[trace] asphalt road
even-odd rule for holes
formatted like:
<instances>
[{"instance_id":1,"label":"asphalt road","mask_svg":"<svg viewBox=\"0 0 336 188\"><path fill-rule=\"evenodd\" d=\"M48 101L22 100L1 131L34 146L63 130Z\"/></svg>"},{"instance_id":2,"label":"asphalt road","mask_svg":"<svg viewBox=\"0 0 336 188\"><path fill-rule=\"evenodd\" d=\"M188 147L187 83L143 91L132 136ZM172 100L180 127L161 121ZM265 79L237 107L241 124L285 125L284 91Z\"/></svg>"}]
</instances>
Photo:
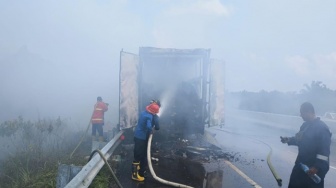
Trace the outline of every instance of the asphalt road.
<instances>
[{"instance_id":1,"label":"asphalt road","mask_svg":"<svg viewBox=\"0 0 336 188\"><path fill-rule=\"evenodd\" d=\"M220 167L224 170L223 187L228 188L260 187L269 188L275 188L280 187L274 177L267 163L267 157L272 149L271 162L277 174L282 180L282 187L288 187L289 177L297 155L297 146L289 146L280 142L280 136L293 136L296 132L282 129L277 129L265 124L253 122L232 116L227 116L225 126L208 128L207 131L216 135L215 137L221 148L232 156L231 163L225 163ZM326 176L325 183L326 188L336 187L336 181L332 178L336 176L336 143L333 142L331 146L330 169ZM297 130L299 130L300 125L297 125Z\"/></svg>"}]
</instances>

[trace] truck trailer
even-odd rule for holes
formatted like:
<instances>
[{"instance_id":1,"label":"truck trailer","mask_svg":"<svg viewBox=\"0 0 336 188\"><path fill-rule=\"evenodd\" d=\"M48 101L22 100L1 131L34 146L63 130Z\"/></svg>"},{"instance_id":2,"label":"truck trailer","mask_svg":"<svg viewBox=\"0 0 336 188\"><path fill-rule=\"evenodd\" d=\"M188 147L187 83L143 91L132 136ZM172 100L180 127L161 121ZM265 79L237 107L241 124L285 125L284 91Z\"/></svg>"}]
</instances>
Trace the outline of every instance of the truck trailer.
<instances>
[{"instance_id":1,"label":"truck trailer","mask_svg":"<svg viewBox=\"0 0 336 188\"><path fill-rule=\"evenodd\" d=\"M184 136L192 134L203 134L205 126L224 125L224 62L210 58L211 49L177 49L167 48L139 47L139 55L122 51L120 53L120 77L119 124L121 129L126 129L136 126L137 119L139 114L152 99L160 100L162 105L159 116L163 128L173 134Z\"/></svg>"},{"instance_id":2,"label":"truck trailer","mask_svg":"<svg viewBox=\"0 0 336 188\"><path fill-rule=\"evenodd\" d=\"M152 178L147 178L145 184L141 185L131 180L130 164L133 158L133 129L137 124L138 116L153 99L162 101L159 114L160 130L154 133L151 150L151 155L154 159L154 170L160 178L194 187L221 187L223 171L218 168L218 161L213 160L225 156L218 146L213 136L206 131L206 127L217 126L223 126L225 122L224 105L224 62L210 58L211 49L184 49L140 47L138 54L121 51L120 55L119 114L119 126L126 137L120 148L120 154L123 159L117 170L117 175L121 182L128 187L165 187Z\"/></svg>"}]
</instances>

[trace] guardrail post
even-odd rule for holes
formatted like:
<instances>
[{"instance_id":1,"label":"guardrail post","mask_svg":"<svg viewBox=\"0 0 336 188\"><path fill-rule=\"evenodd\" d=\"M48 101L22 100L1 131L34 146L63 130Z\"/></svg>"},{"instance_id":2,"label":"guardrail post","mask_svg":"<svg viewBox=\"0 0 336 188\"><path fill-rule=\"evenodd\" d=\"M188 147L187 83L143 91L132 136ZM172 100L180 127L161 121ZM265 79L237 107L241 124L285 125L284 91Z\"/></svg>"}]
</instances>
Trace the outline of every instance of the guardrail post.
<instances>
[{"instance_id":1,"label":"guardrail post","mask_svg":"<svg viewBox=\"0 0 336 188\"><path fill-rule=\"evenodd\" d=\"M95 177L103 166L105 164L103 160L100 156L100 155L95 154L93 157L82 169L65 187L66 188L87 188L92 182ZM114 138L109 142L106 145L101 151L106 159L108 159L112 154L115 149L121 142L120 136L125 132L121 131L117 134L116 134Z\"/></svg>"}]
</instances>

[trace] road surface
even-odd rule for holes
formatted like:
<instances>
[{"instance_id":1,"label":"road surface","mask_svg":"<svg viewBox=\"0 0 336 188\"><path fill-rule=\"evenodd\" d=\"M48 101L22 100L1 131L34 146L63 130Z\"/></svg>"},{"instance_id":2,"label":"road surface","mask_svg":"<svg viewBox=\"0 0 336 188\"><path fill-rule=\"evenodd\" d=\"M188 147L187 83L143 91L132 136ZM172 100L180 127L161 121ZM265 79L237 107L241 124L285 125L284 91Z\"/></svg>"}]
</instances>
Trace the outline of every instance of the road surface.
<instances>
[{"instance_id":1,"label":"road surface","mask_svg":"<svg viewBox=\"0 0 336 188\"><path fill-rule=\"evenodd\" d=\"M274 177L267 164L267 157L272 149L271 161L277 174L282 180L282 187L288 187L289 177L297 155L297 146L289 146L280 142L280 136L293 136L296 132L283 129L276 129L264 123L257 123L235 116L227 116L225 126L221 127L213 127L206 129L211 133L216 134L215 138L222 149L232 156L231 163L226 163L220 167L224 170L223 187L228 188L254 187L258 187L273 188L279 187ZM330 170L326 176L325 183L325 188L336 187L336 181L332 178L336 176L336 147L334 142L332 142L330 161ZM297 130L299 130L300 125L297 125Z\"/></svg>"}]
</instances>

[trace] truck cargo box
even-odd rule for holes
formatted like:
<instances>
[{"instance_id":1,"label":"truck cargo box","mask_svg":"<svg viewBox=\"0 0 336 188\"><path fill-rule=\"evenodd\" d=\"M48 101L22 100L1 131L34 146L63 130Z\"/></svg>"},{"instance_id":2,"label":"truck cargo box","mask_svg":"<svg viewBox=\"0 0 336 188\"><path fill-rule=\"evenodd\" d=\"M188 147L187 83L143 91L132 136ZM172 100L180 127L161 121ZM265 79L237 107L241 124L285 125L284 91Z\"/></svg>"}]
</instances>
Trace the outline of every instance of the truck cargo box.
<instances>
[{"instance_id":1,"label":"truck cargo box","mask_svg":"<svg viewBox=\"0 0 336 188\"><path fill-rule=\"evenodd\" d=\"M159 113L160 121L163 127L177 134L183 135L192 134L203 134L205 126L224 125L224 61L216 60L210 58L211 49L179 49L165 48L139 47L139 55L122 51L120 53L120 77L119 124L121 129L130 128L136 126L138 115L152 99L157 99L161 101L162 106Z\"/></svg>"}]
</instances>

